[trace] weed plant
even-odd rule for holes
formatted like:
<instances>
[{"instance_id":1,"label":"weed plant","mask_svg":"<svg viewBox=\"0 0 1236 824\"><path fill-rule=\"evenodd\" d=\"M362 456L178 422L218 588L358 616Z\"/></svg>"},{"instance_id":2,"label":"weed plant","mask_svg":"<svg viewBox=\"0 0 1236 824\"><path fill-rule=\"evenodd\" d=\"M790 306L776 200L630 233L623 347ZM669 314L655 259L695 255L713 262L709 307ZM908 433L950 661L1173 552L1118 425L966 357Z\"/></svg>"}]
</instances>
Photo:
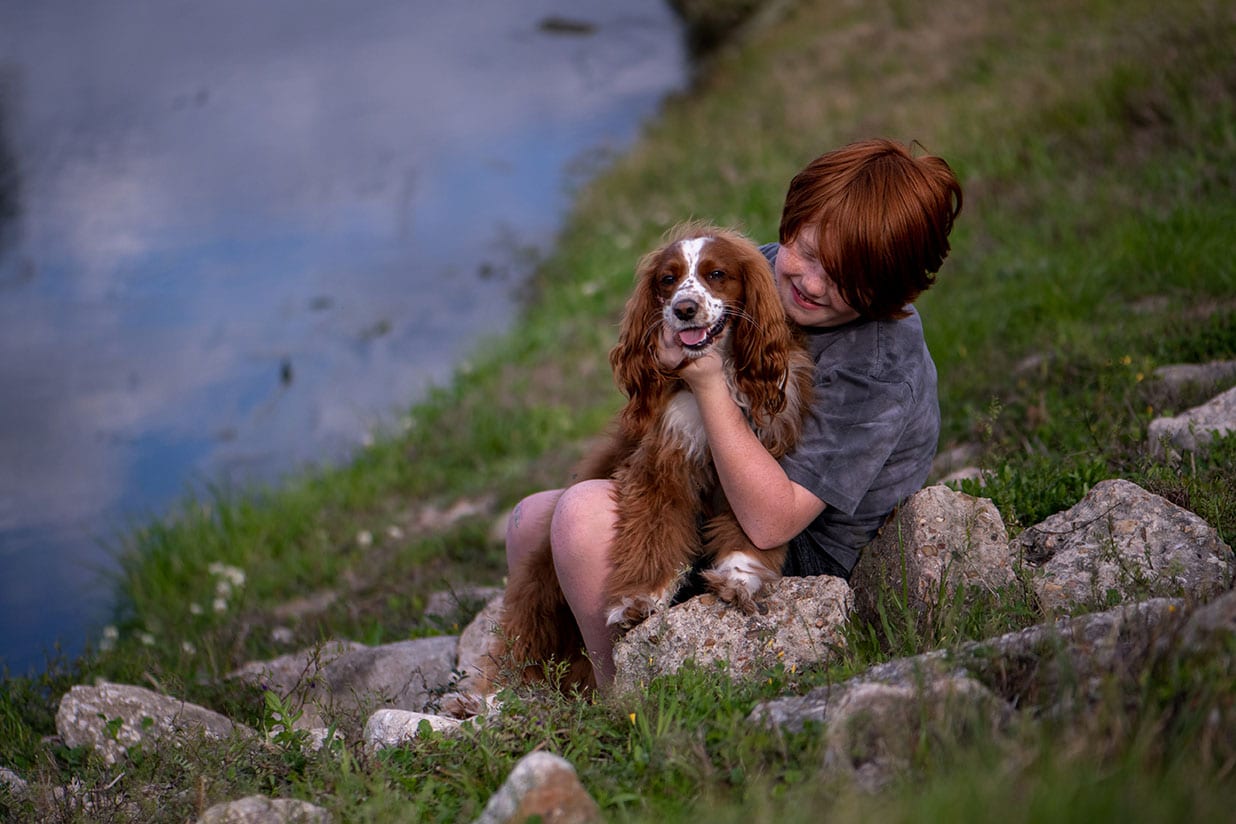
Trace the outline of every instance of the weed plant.
<instances>
[{"instance_id":1,"label":"weed plant","mask_svg":"<svg viewBox=\"0 0 1236 824\"><path fill-rule=\"evenodd\" d=\"M520 320L508 336L482 343L450 381L416 403L405 422L343 467L318 470L268 489L214 490L118 541L120 607L111 628L76 661L54 656L38 675L7 674L0 684L0 762L42 789L20 796L0 788L0 817L21 821L187 821L213 803L254 793L302 798L325 807L343 821L453 821L474 819L520 757L537 748L566 756L610 821L1002 820L1009 822L1226 820L1236 799L1233 652L1158 667L1090 712L1059 719L1025 718L1004 738L919 741L910 773L873 796L823 767L822 730L770 731L746 721L755 702L841 680L877 662L1024 627L1037 618L1019 586L971 606L941 603L926 627L887 591L880 622L850 626L846 658L827 670L772 671L742 686L711 670L689 668L626 700L574 699L534 690L509 693L503 714L454 738L431 732L400 748L372 755L353 736L316 753L277 726L290 707L223 677L242 662L286 652L271 632L290 629L301 646L339 636L374 644L458 629L423 614L432 591L503 581L503 551L492 525L522 495L566 482L570 467L620 404L606 360L637 259L676 221L702 217L774 240L786 183L806 160L852 139L879 134L910 142L951 161L966 195L949 260L919 305L940 376L944 449L973 443L988 481L961 488L993 499L1013 534L1074 503L1101 479L1123 476L1197 513L1236 544L1236 438L1206 454L1160 463L1146 457L1148 423L1207 399L1216 387L1167 390L1153 376L1158 365L1236 358L1236 171L1236 17L1228 3L1079 0L851 3L805 0L713 56L691 92L668 101L635 148L582 183L555 251L525 284ZM98 678L140 684L201 703L275 736L267 749L229 741L139 752L115 766L55 739L54 708L68 687Z\"/></svg>"}]
</instances>

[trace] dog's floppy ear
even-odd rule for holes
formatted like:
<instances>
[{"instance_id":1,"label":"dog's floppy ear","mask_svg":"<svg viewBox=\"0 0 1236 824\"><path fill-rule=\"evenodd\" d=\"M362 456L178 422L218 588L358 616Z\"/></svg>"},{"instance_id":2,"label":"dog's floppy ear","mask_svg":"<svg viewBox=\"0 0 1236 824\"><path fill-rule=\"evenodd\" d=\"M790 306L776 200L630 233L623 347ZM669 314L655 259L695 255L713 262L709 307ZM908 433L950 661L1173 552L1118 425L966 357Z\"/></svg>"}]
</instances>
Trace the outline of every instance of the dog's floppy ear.
<instances>
[{"instance_id":1,"label":"dog's floppy ear","mask_svg":"<svg viewBox=\"0 0 1236 824\"><path fill-rule=\"evenodd\" d=\"M735 255L744 276L744 306L736 327L733 343L737 384L751 402L750 413L757 424L767 423L785 408L785 382L788 378L789 354L794 343L793 333L777 293L772 267L759 249L743 237L730 237L735 246Z\"/></svg>"},{"instance_id":2,"label":"dog's floppy ear","mask_svg":"<svg viewBox=\"0 0 1236 824\"><path fill-rule=\"evenodd\" d=\"M630 433L640 432L649 420L655 407L674 379L659 367L657 348L662 323L661 304L655 290L655 281L669 246L664 246L645 255L639 262L636 272L636 288L627 302L621 323L619 340L609 355L616 382L629 400L621 414L623 428Z\"/></svg>"}]
</instances>

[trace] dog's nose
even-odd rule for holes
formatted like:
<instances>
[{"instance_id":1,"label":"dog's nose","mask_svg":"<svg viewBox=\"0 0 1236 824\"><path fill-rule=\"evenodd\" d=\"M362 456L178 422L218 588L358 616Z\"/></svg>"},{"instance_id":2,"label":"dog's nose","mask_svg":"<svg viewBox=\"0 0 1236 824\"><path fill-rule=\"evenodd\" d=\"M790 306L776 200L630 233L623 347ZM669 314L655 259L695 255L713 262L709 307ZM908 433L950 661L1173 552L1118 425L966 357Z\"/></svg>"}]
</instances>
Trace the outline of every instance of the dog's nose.
<instances>
[{"instance_id":1,"label":"dog's nose","mask_svg":"<svg viewBox=\"0 0 1236 824\"><path fill-rule=\"evenodd\" d=\"M694 318L699 308L697 302L691 299L684 299L678 301L673 304L673 310L674 314L678 319L686 321L690 320Z\"/></svg>"}]
</instances>

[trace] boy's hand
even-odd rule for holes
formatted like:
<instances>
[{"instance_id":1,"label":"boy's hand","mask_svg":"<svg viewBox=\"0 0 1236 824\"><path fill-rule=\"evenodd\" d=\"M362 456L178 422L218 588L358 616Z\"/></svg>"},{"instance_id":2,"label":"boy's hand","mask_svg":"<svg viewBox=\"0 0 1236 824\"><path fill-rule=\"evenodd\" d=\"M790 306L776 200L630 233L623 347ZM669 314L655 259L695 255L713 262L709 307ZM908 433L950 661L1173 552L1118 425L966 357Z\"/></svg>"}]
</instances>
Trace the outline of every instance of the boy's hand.
<instances>
[{"instance_id":1,"label":"boy's hand","mask_svg":"<svg viewBox=\"0 0 1236 824\"><path fill-rule=\"evenodd\" d=\"M659 362L663 369L670 372L676 372L687 363L686 353L676 335L667 325L661 323L657 352Z\"/></svg>"},{"instance_id":2,"label":"boy's hand","mask_svg":"<svg viewBox=\"0 0 1236 824\"><path fill-rule=\"evenodd\" d=\"M696 390L711 380L724 381L722 358L715 348L700 356L689 357L674 332L663 324L658 342L658 358L662 367L668 371L676 373L686 381L689 387Z\"/></svg>"}]
</instances>

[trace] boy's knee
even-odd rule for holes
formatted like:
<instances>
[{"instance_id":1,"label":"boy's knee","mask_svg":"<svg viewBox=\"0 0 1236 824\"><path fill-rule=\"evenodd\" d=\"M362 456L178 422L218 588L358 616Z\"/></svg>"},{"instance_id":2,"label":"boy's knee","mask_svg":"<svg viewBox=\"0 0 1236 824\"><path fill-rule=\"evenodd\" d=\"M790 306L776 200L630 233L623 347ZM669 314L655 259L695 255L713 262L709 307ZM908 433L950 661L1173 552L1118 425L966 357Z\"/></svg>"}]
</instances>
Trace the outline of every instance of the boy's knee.
<instances>
[{"instance_id":1,"label":"boy's knee","mask_svg":"<svg viewBox=\"0 0 1236 824\"><path fill-rule=\"evenodd\" d=\"M539 545L543 544L548 536L549 524L560 490L550 490L533 494L521 500L511 512L506 525L505 538L508 565L511 569Z\"/></svg>"},{"instance_id":2,"label":"boy's knee","mask_svg":"<svg viewBox=\"0 0 1236 824\"><path fill-rule=\"evenodd\" d=\"M575 552L583 544L606 543L608 533L612 528L612 504L609 481L594 481L579 482L565 490L555 506L551 523L551 539L556 557L561 552Z\"/></svg>"}]
</instances>

